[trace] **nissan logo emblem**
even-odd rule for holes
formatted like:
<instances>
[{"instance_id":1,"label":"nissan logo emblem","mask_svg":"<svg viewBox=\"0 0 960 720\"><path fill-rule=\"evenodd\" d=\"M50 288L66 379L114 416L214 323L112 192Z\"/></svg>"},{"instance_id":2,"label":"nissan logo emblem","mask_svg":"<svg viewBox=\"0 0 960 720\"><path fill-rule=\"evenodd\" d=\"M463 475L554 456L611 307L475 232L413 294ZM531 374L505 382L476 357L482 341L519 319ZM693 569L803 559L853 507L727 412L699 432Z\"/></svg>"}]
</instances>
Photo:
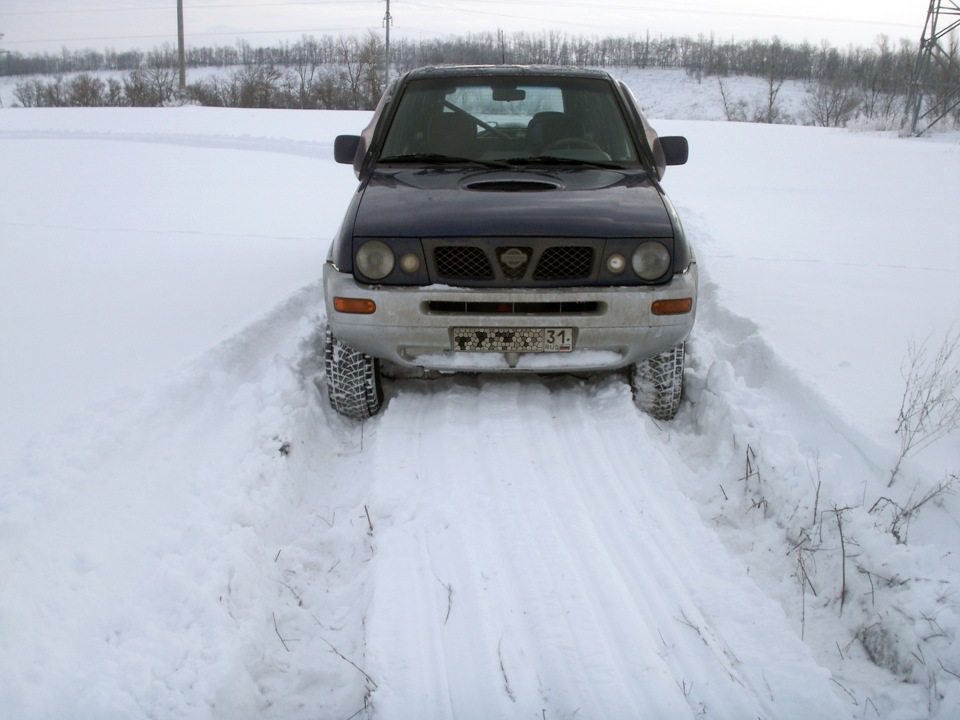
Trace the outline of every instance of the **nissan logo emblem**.
<instances>
[{"instance_id":1,"label":"nissan logo emblem","mask_svg":"<svg viewBox=\"0 0 960 720\"><path fill-rule=\"evenodd\" d=\"M511 270L518 270L524 266L528 260L528 256L527 252L519 248L510 248L501 252L500 257L500 261L502 265Z\"/></svg>"}]
</instances>

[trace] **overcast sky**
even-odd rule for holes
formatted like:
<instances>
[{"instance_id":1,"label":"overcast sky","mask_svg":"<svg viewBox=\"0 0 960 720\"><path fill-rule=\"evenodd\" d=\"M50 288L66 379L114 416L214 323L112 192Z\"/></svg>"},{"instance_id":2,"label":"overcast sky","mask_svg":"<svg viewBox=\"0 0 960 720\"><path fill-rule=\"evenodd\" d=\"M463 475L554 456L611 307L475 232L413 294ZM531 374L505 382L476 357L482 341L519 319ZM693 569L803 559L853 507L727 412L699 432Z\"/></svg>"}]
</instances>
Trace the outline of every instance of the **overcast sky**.
<instances>
[{"instance_id":1,"label":"overcast sky","mask_svg":"<svg viewBox=\"0 0 960 720\"><path fill-rule=\"evenodd\" d=\"M930 2L922 0L612 0L391 0L392 32L394 36L421 38L503 29L506 33L557 30L572 36L621 35L683 36L714 35L720 40L780 37L785 41L871 46L879 35L919 42ZM0 48L25 54L71 48L149 49L167 42L176 45L176 0L0 0ZM231 45L240 37L255 45L269 45L283 39L294 40L304 34L356 34L370 30L382 32L386 0L184 0L187 45Z\"/></svg>"}]
</instances>

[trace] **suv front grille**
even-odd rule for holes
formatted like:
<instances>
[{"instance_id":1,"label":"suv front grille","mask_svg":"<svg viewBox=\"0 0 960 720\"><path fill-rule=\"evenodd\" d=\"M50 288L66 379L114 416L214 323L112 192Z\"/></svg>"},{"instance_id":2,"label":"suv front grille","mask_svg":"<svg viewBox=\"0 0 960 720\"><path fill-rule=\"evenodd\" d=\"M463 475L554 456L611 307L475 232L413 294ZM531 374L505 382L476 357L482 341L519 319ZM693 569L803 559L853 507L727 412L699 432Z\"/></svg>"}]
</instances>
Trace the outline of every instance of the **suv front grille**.
<instances>
[{"instance_id":1,"label":"suv front grille","mask_svg":"<svg viewBox=\"0 0 960 720\"><path fill-rule=\"evenodd\" d=\"M540 258L533 276L534 280L581 279L588 278L592 272L594 253L591 247L568 246L556 246L547 248Z\"/></svg>"},{"instance_id":2,"label":"suv front grille","mask_svg":"<svg viewBox=\"0 0 960 720\"><path fill-rule=\"evenodd\" d=\"M422 240L427 255L428 269L432 282L463 286L494 287L555 287L597 282L599 270L599 259L603 252L604 240L580 238L575 240L540 238L526 244L495 243L485 239L467 240L453 240L426 238Z\"/></svg>"},{"instance_id":3,"label":"suv front grille","mask_svg":"<svg viewBox=\"0 0 960 720\"><path fill-rule=\"evenodd\" d=\"M494 276L492 267L483 249L475 246L440 246L435 249L434 258L438 274L443 278L458 279L493 280Z\"/></svg>"}]
</instances>

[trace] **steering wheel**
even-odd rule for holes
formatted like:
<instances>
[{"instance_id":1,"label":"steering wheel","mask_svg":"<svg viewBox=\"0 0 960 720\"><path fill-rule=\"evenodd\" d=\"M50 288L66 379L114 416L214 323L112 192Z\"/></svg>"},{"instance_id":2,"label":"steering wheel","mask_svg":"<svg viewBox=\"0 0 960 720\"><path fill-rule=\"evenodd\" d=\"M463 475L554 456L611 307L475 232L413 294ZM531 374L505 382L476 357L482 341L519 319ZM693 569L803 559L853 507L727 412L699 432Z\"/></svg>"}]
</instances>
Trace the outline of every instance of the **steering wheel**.
<instances>
[{"instance_id":1,"label":"steering wheel","mask_svg":"<svg viewBox=\"0 0 960 720\"><path fill-rule=\"evenodd\" d=\"M444 100L443 105L455 113L467 117L473 121L479 126L492 134L505 139L510 139L510 135L489 124L477 117L449 101Z\"/></svg>"}]
</instances>

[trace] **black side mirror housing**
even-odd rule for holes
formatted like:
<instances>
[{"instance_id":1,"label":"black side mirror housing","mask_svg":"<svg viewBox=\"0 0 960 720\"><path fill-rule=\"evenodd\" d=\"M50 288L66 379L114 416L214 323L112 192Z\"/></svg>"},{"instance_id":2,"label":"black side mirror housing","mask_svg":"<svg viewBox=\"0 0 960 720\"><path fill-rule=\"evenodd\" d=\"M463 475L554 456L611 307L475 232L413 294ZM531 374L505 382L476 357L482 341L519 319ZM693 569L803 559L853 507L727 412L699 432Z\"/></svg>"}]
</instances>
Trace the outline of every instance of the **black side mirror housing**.
<instances>
[{"instance_id":1,"label":"black side mirror housing","mask_svg":"<svg viewBox=\"0 0 960 720\"><path fill-rule=\"evenodd\" d=\"M680 136L667 136L658 138L665 157L666 165L683 165L688 161L689 153L689 145L686 137Z\"/></svg>"},{"instance_id":2,"label":"black side mirror housing","mask_svg":"<svg viewBox=\"0 0 960 720\"><path fill-rule=\"evenodd\" d=\"M361 143L361 137L356 135L340 135L335 138L334 147L334 157L336 162L342 164L354 164L354 160Z\"/></svg>"}]
</instances>

